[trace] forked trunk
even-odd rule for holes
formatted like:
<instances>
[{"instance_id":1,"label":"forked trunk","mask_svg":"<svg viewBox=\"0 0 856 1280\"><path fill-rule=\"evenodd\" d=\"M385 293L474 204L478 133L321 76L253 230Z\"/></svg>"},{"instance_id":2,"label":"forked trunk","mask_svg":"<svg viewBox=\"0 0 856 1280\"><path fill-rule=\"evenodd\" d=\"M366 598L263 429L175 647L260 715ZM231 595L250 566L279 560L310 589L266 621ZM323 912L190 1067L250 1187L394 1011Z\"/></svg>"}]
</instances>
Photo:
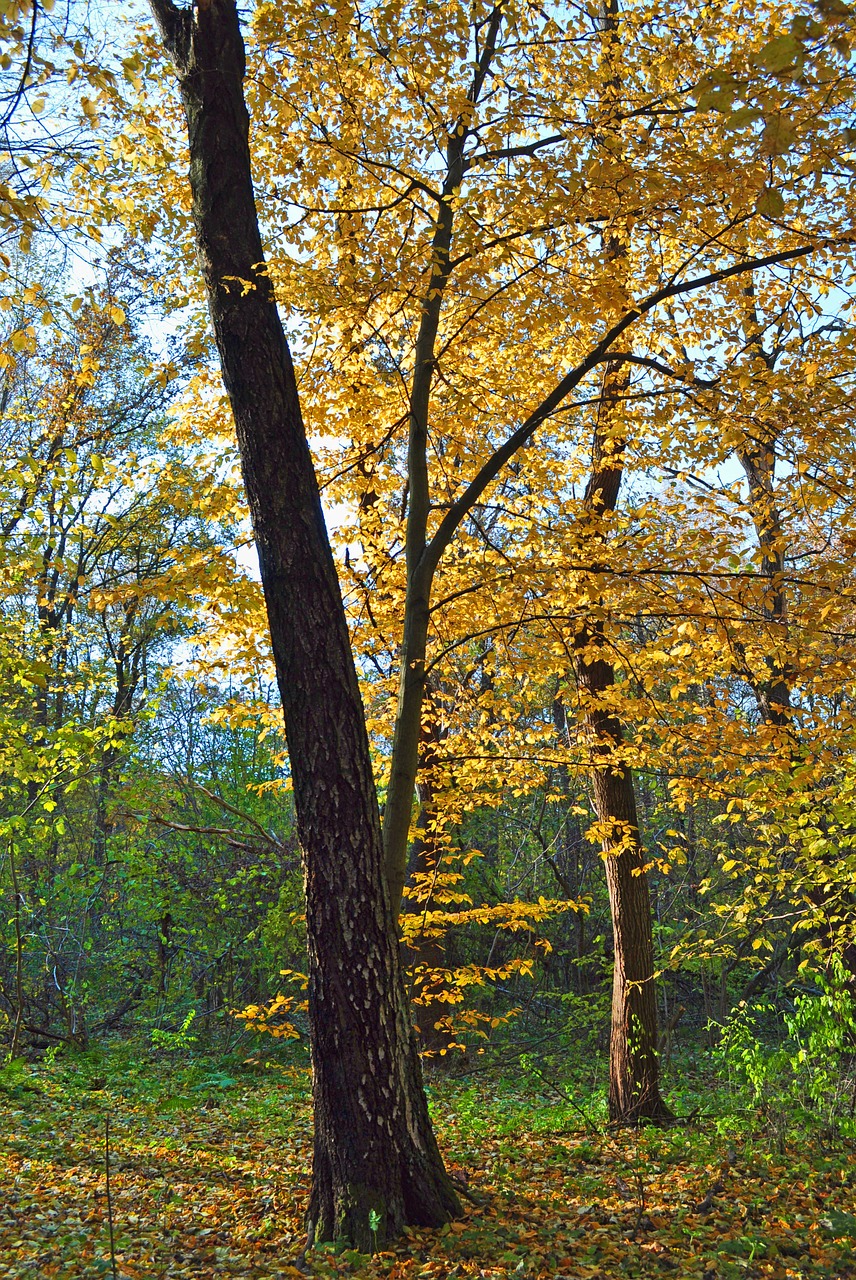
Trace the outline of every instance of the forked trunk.
<instances>
[{"instance_id":1,"label":"forked trunk","mask_svg":"<svg viewBox=\"0 0 856 1280\"><path fill-rule=\"evenodd\" d=\"M339 587L302 420L290 355L264 262L251 177L247 112L243 95L244 53L235 0L201 0L192 10L176 8L169 0L152 0L152 8L178 76L190 140L190 175L197 246L225 382L233 410L259 559L285 721L306 883L310 1023L315 1121L313 1182L308 1219L310 1240L347 1239L366 1252L408 1224L439 1226L461 1210L444 1168L430 1123L384 876L380 826L363 712Z\"/></svg>"}]
</instances>

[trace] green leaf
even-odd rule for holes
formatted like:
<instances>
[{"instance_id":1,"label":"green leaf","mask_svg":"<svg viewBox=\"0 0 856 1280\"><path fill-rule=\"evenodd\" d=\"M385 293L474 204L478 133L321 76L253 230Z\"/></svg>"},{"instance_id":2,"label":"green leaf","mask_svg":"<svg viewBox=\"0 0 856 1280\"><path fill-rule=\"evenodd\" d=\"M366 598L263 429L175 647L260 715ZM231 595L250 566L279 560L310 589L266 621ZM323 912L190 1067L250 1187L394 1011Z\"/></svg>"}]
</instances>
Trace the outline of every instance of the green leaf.
<instances>
[{"instance_id":1,"label":"green leaf","mask_svg":"<svg viewBox=\"0 0 856 1280\"><path fill-rule=\"evenodd\" d=\"M824 33L824 29L822 25L811 19L801 15L796 17L792 20L791 27L792 34L799 40L812 39L819 39Z\"/></svg>"},{"instance_id":2,"label":"green leaf","mask_svg":"<svg viewBox=\"0 0 856 1280\"><path fill-rule=\"evenodd\" d=\"M764 154L774 156L786 154L796 142L797 134L795 126L783 115L774 115L767 120L761 139L761 149Z\"/></svg>"},{"instance_id":3,"label":"green leaf","mask_svg":"<svg viewBox=\"0 0 856 1280\"><path fill-rule=\"evenodd\" d=\"M763 216L774 217L780 216L784 213L785 207L784 198L779 190L764 187L756 202L755 211Z\"/></svg>"},{"instance_id":4,"label":"green leaf","mask_svg":"<svg viewBox=\"0 0 856 1280\"><path fill-rule=\"evenodd\" d=\"M756 107L745 106L739 108L730 114L727 121L727 127L731 129L737 129L753 123L762 118L762 112Z\"/></svg>"},{"instance_id":5,"label":"green leaf","mask_svg":"<svg viewBox=\"0 0 856 1280\"><path fill-rule=\"evenodd\" d=\"M791 69L803 61L804 53L802 46L797 38L792 34L784 34L769 41L755 57L755 63L765 70L774 74L779 74Z\"/></svg>"},{"instance_id":6,"label":"green leaf","mask_svg":"<svg viewBox=\"0 0 856 1280\"><path fill-rule=\"evenodd\" d=\"M735 91L727 86L717 86L703 90L698 94L697 106L700 111L709 111L713 110L725 113L729 112L735 96Z\"/></svg>"}]
</instances>

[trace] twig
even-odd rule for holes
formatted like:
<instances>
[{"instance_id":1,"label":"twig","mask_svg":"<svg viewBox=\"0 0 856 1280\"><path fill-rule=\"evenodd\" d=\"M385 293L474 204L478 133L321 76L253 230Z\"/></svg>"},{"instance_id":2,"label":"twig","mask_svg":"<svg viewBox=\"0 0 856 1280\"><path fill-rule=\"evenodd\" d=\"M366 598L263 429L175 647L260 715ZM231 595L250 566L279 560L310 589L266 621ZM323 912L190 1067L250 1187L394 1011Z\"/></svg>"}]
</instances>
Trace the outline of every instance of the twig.
<instances>
[{"instance_id":1,"label":"twig","mask_svg":"<svg viewBox=\"0 0 856 1280\"><path fill-rule=\"evenodd\" d=\"M117 1280L112 1203L110 1174L109 1125L109 1112L105 1116L105 1157L106 1193L108 1216L111 1267L113 1280Z\"/></svg>"},{"instance_id":2,"label":"twig","mask_svg":"<svg viewBox=\"0 0 856 1280\"><path fill-rule=\"evenodd\" d=\"M489 1206L492 1197L490 1193L476 1194L466 1187L457 1179L452 1179L455 1191L476 1207L484 1209Z\"/></svg>"},{"instance_id":3,"label":"twig","mask_svg":"<svg viewBox=\"0 0 856 1280\"><path fill-rule=\"evenodd\" d=\"M532 1064L531 1069L544 1083L582 1118L589 1132L599 1134L603 1131L574 1100L568 1096L566 1091L558 1086L536 1066Z\"/></svg>"}]
</instances>

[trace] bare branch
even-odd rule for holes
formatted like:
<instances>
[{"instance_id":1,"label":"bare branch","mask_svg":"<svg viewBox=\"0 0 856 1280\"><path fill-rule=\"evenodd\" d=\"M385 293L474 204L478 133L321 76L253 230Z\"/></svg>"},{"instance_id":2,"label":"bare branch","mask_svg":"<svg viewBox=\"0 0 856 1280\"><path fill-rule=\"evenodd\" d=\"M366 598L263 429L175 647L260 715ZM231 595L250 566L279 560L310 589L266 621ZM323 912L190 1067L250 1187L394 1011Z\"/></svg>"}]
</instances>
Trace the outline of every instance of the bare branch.
<instances>
[{"instance_id":1,"label":"bare branch","mask_svg":"<svg viewBox=\"0 0 856 1280\"><path fill-rule=\"evenodd\" d=\"M523 156L530 156L535 154L540 150L557 144L566 140L565 134L554 134L527 144L488 151L474 153L467 157L468 164L472 165L484 161L508 159Z\"/></svg>"}]
</instances>

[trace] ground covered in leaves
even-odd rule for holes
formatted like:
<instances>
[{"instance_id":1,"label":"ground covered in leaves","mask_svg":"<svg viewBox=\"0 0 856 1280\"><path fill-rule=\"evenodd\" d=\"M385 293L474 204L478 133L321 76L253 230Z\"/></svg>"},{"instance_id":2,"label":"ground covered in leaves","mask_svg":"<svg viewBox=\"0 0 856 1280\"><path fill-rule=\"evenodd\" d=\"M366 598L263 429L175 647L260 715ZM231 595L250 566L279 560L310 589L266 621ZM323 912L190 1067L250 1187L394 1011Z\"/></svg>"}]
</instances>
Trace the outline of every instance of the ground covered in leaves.
<instances>
[{"instance_id":1,"label":"ground covered in leaves","mask_svg":"<svg viewBox=\"0 0 856 1280\"><path fill-rule=\"evenodd\" d=\"M204 1060L148 1061L123 1046L111 1054L0 1072L0 1277L57 1277L80 1280L111 1274L104 1154L104 1115L110 1115L112 1204L118 1276L129 1278L238 1277L360 1276L404 1280L451 1277L567 1277L606 1280L616 1277L856 1279L856 1151L831 1135L773 1134L760 1116L723 1115L709 1104L692 1122L668 1131L607 1133L569 1082L510 1084L488 1072L430 1085L439 1137L453 1175L467 1193L465 1218L440 1232L415 1231L376 1256L316 1250L303 1259L302 1219L309 1187L311 1124L304 1067Z\"/></svg>"}]
</instances>

